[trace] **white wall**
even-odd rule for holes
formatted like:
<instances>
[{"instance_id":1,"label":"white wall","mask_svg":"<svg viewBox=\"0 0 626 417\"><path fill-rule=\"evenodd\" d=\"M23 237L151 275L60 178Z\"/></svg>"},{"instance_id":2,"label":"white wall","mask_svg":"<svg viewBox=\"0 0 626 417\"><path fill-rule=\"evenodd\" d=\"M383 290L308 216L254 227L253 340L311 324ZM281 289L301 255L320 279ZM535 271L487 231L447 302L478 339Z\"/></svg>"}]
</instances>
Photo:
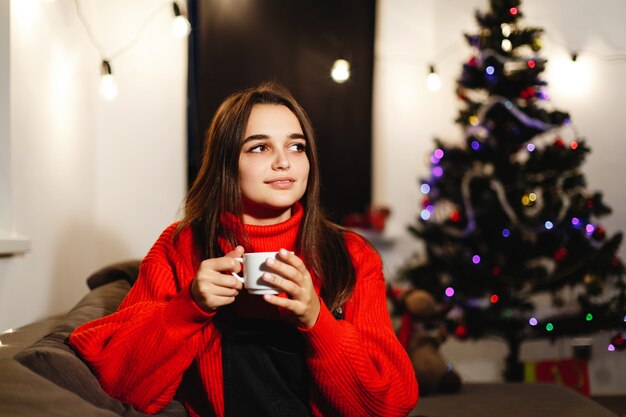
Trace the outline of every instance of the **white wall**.
<instances>
[{"instance_id":1,"label":"white wall","mask_svg":"<svg viewBox=\"0 0 626 417\"><path fill-rule=\"evenodd\" d=\"M420 247L405 231L407 225L412 224L419 211L420 196L417 180L428 175L428 157L432 149L434 137L460 143L463 134L454 121L461 103L454 95L455 81L472 52L461 35L475 32L474 10L488 7L488 0L379 0L374 79L374 203L387 205L393 210L387 233L397 241L392 251L385 251L388 272L400 264L404 254L420 251ZM570 112L575 126L587 140L592 152L583 167L590 189L602 191L606 201L615 212L602 222L609 233L626 229L626 189L621 182L626 175L624 131L626 123L623 113L626 106L626 62L607 62L583 51L588 50L608 55L626 52L626 28L623 24L623 17L626 13L626 2L619 0L601 0L593 2L582 0L525 0L520 8L525 15L523 23L544 28L542 56L549 59L546 75L554 107ZM491 381L499 379L506 348L498 341L458 342L450 338L443 348L443 353L453 362L468 381ZM594 358L590 367L592 390L596 393L626 392L626 358L623 353L610 354L605 351L609 335L599 335L594 338ZM562 87L563 71L559 66L568 64L569 51L566 45L581 52L578 63L588 68L590 85L578 94ZM553 346L542 342L529 344L522 349L522 360L571 357L570 341L564 340ZM443 81L443 88L435 93L428 91L425 85L428 65L431 61L435 63ZM620 256L626 261L626 243L620 249Z\"/></svg>"},{"instance_id":2,"label":"white wall","mask_svg":"<svg viewBox=\"0 0 626 417\"><path fill-rule=\"evenodd\" d=\"M154 15L131 48L111 62L121 91L114 102L104 102L98 93L100 56L91 44L77 16L73 1L13 0L11 4L10 31L10 131L11 167L10 179L13 232L32 237L32 251L22 256L0 258L0 330L17 327L39 318L64 311L76 302L87 290L85 279L89 273L109 262L142 257L164 227L174 220L185 191L185 125L186 41L173 38L170 31L171 13L168 2L109 0L81 0L82 9L96 37L110 55L132 41L148 17Z\"/></svg>"}]
</instances>

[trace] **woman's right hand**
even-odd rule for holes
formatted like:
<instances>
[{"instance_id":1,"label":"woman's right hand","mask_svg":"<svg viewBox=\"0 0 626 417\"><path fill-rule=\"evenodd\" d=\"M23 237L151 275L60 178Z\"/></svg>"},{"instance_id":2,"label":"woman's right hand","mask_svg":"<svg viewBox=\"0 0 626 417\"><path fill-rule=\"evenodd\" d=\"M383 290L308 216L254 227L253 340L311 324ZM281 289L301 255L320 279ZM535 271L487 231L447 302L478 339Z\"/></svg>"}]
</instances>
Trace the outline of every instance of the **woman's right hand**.
<instances>
[{"instance_id":1,"label":"woman's right hand","mask_svg":"<svg viewBox=\"0 0 626 417\"><path fill-rule=\"evenodd\" d=\"M241 263L234 258L242 257L245 249L241 246L237 246L234 250L222 257L209 259L202 261L196 275L191 285L191 293L194 300L200 307L206 311L211 312L222 306L233 303L243 285L239 280L232 276L231 272L238 273L241 269Z\"/></svg>"}]
</instances>

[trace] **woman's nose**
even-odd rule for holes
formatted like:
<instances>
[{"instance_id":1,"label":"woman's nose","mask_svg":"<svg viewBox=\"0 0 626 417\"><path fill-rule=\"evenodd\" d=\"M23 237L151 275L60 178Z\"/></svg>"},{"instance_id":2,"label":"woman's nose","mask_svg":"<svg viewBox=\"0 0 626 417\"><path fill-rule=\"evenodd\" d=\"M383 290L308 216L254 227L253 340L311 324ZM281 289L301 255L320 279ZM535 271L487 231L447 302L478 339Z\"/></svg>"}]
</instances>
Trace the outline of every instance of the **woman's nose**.
<instances>
[{"instance_id":1,"label":"woman's nose","mask_svg":"<svg viewBox=\"0 0 626 417\"><path fill-rule=\"evenodd\" d=\"M272 164L272 169L277 170L285 170L289 168L290 167L290 163L288 158L285 152L277 152L276 156Z\"/></svg>"}]
</instances>

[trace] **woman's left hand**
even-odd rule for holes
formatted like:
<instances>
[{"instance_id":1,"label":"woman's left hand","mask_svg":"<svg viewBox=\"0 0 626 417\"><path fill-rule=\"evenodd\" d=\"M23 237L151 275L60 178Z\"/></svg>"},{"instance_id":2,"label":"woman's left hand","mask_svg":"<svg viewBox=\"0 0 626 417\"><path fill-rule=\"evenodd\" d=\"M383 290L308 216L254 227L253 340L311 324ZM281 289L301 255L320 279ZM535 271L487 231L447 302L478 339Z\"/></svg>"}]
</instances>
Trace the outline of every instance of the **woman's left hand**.
<instances>
[{"instance_id":1,"label":"woman's left hand","mask_svg":"<svg viewBox=\"0 0 626 417\"><path fill-rule=\"evenodd\" d=\"M320 309L320 302L317 294L314 288L311 276L302 260L293 253L281 248L277 260L270 258L265 262L276 274L264 273L263 278L264 280L280 290L284 291L288 297L286 298L268 294L264 295L264 299L271 304L281 307L291 312L300 325L307 328L311 328L316 323Z\"/></svg>"}]
</instances>

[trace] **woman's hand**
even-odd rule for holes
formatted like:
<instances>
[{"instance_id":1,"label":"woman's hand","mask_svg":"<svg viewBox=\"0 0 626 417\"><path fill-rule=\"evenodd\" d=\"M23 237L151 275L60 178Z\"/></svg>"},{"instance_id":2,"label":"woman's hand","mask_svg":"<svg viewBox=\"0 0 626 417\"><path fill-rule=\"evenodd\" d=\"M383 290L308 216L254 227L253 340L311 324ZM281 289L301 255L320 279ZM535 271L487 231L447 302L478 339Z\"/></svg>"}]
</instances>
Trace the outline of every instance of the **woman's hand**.
<instances>
[{"instance_id":1,"label":"woman's hand","mask_svg":"<svg viewBox=\"0 0 626 417\"><path fill-rule=\"evenodd\" d=\"M206 311L211 312L222 306L232 304L242 288L242 283L237 279L231 275L231 272L238 272L242 269L240 262L234 259L243 255L244 251L244 247L238 246L223 257L209 259L202 261L191 286L191 291L192 297L197 304Z\"/></svg>"},{"instance_id":2,"label":"woman's hand","mask_svg":"<svg viewBox=\"0 0 626 417\"><path fill-rule=\"evenodd\" d=\"M278 260L270 258L265 262L276 274L265 273L262 278L267 282L281 290L287 294L288 298L268 294L264 295L264 299L271 304L281 307L291 312L298 323L304 327L311 328L316 323L320 309L320 302L313 285L312 279L302 260L292 253L284 249L280 249Z\"/></svg>"}]
</instances>

